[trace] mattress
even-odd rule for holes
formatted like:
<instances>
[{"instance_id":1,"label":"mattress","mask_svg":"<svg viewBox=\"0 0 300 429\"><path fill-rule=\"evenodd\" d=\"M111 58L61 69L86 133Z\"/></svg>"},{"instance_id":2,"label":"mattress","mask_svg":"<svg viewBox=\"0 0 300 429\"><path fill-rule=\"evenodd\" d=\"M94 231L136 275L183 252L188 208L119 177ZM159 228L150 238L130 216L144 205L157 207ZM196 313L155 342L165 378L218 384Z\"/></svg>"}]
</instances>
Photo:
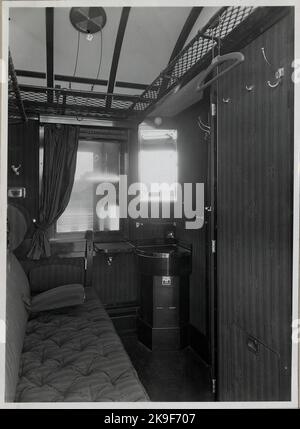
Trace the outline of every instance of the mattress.
<instances>
[{"instance_id":1,"label":"mattress","mask_svg":"<svg viewBox=\"0 0 300 429\"><path fill-rule=\"evenodd\" d=\"M20 362L19 379L16 392L15 402L101 402L124 401L132 402L149 400L147 393L139 380L138 376L107 313L98 299L91 290L87 290L85 303L79 306L50 311L41 312L30 317L27 324L25 338Z\"/></svg>"}]
</instances>

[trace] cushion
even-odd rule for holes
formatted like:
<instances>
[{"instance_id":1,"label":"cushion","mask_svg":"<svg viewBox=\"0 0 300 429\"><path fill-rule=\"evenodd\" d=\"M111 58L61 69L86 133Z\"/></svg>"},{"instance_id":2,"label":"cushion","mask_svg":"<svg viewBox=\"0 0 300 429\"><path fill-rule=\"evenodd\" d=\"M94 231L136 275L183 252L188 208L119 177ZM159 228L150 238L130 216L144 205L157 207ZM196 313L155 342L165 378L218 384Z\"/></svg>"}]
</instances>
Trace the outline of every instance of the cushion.
<instances>
[{"instance_id":1,"label":"cushion","mask_svg":"<svg viewBox=\"0 0 300 429\"><path fill-rule=\"evenodd\" d=\"M85 294L83 285L79 284L70 284L66 285L63 285L38 294L31 298L28 308L29 312L39 312L43 311L48 310L83 304L85 298Z\"/></svg>"},{"instance_id":2,"label":"cushion","mask_svg":"<svg viewBox=\"0 0 300 429\"><path fill-rule=\"evenodd\" d=\"M126 352L119 337L116 333L112 323L102 305L91 289L86 288L86 300L83 305L33 314L28 322L22 355L20 364L19 381L15 398L16 402L74 402L147 401L148 397Z\"/></svg>"},{"instance_id":3,"label":"cushion","mask_svg":"<svg viewBox=\"0 0 300 429\"><path fill-rule=\"evenodd\" d=\"M27 278L20 264L13 253L9 252L7 256L7 278L6 301L6 368L5 391L6 401L13 401L15 395L15 391L18 380L18 374L20 359L28 317L28 313L24 305L24 301L30 300L30 290Z\"/></svg>"}]
</instances>

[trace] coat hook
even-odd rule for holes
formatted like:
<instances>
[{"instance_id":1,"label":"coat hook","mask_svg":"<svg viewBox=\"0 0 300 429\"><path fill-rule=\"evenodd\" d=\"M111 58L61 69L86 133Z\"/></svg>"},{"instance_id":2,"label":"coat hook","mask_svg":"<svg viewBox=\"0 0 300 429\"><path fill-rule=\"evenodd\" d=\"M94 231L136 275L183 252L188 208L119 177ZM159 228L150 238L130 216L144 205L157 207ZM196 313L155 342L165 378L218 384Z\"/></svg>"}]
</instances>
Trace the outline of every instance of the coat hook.
<instances>
[{"instance_id":1,"label":"coat hook","mask_svg":"<svg viewBox=\"0 0 300 429\"><path fill-rule=\"evenodd\" d=\"M270 66L272 66L270 62L268 60L266 56L265 49L264 47L261 48L262 54L266 63Z\"/></svg>"},{"instance_id":2,"label":"coat hook","mask_svg":"<svg viewBox=\"0 0 300 429\"><path fill-rule=\"evenodd\" d=\"M19 171L21 168L21 164L20 164L17 166L16 167L13 163L13 165L11 165L11 168L16 175L18 176L20 175L20 171Z\"/></svg>"},{"instance_id":3,"label":"coat hook","mask_svg":"<svg viewBox=\"0 0 300 429\"><path fill-rule=\"evenodd\" d=\"M198 125L201 130L205 133L205 140L207 139L207 135L210 135L210 128L212 128L208 125L207 125L202 121L200 115L197 120Z\"/></svg>"},{"instance_id":4,"label":"coat hook","mask_svg":"<svg viewBox=\"0 0 300 429\"><path fill-rule=\"evenodd\" d=\"M276 82L272 84L270 81L267 81L267 85L272 88L276 88L280 83L280 80L277 80Z\"/></svg>"},{"instance_id":5,"label":"coat hook","mask_svg":"<svg viewBox=\"0 0 300 429\"><path fill-rule=\"evenodd\" d=\"M106 258L107 264L109 266L111 266L113 262L113 257L111 256L107 256L107 260Z\"/></svg>"},{"instance_id":6,"label":"coat hook","mask_svg":"<svg viewBox=\"0 0 300 429\"><path fill-rule=\"evenodd\" d=\"M245 87L248 92L252 91L254 89L254 85L246 85L246 87Z\"/></svg>"},{"instance_id":7,"label":"coat hook","mask_svg":"<svg viewBox=\"0 0 300 429\"><path fill-rule=\"evenodd\" d=\"M223 100L223 103L229 103L230 102L230 98L229 97L227 98L223 98L222 102Z\"/></svg>"},{"instance_id":8,"label":"coat hook","mask_svg":"<svg viewBox=\"0 0 300 429\"><path fill-rule=\"evenodd\" d=\"M272 88L276 88L281 82L284 75L284 68L278 68L278 69L275 73L275 79L276 79L274 83L270 83L272 82L269 80L267 81L267 85Z\"/></svg>"}]
</instances>

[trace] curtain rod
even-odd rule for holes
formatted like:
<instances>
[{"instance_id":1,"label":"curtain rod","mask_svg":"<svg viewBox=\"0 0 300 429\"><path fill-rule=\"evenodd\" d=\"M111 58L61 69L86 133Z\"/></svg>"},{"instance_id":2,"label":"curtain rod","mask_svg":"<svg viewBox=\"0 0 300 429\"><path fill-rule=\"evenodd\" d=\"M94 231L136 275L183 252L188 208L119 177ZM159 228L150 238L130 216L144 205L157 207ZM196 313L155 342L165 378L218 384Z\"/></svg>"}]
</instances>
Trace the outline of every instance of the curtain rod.
<instances>
[{"instance_id":1,"label":"curtain rod","mask_svg":"<svg viewBox=\"0 0 300 429\"><path fill-rule=\"evenodd\" d=\"M137 125L134 122L130 121L115 120L95 119L91 119L83 118L79 120L75 117L68 116L40 115L40 123L66 124L72 125L91 126L99 127L120 128L133 128Z\"/></svg>"}]
</instances>

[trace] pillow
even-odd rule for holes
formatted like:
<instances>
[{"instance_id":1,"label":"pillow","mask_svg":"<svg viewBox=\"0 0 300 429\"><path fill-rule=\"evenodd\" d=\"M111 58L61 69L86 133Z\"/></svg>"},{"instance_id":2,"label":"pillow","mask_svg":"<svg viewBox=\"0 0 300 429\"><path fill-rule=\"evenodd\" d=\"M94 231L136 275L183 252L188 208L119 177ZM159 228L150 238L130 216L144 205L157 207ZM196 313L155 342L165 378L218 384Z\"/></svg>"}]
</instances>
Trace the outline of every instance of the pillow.
<instances>
[{"instance_id":1,"label":"pillow","mask_svg":"<svg viewBox=\"0 0 300 429\"><path fill-rule=\"evenodd\" d=\"M84 303L85 299L85 293L83 285L79 284L67 284L69 285L64 285L48 290L37 295L31 298L30 303L25 303L25 305L30 312L38 312L66 307L79 305Z\"/></svg>"}]
</instances>

